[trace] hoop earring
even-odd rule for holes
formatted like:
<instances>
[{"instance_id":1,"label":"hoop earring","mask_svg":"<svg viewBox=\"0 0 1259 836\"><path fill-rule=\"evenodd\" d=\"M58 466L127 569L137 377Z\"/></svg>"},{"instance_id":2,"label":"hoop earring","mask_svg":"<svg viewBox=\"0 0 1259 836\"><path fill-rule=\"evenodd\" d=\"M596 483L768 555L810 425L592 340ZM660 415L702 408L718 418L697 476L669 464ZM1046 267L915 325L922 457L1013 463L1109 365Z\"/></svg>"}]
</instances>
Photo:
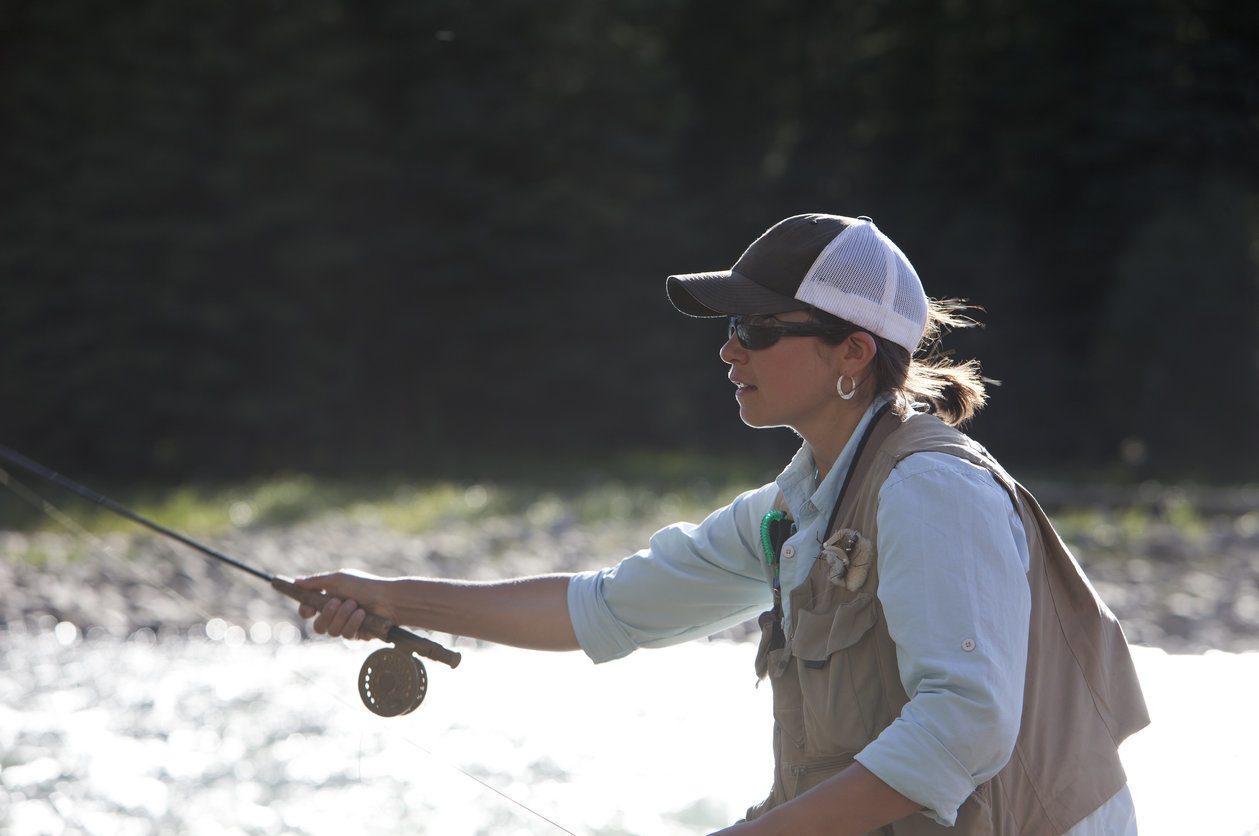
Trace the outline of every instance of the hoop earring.
<instances>
[{"instance_id":1,"label":"hoop earring","mask_svg":"<svg viewBox=\"0 0 1259 836\"><path fill-rule=\"evenodd\" d=\"M844 400L851 400L854 396L858 387L858 383L854 376L852 379L853 383L852 388L849 392L845 393L842 384L845 376L841 374L837 382L836 387L837 392L840 398Z\"/></svg>"}]
</instances>

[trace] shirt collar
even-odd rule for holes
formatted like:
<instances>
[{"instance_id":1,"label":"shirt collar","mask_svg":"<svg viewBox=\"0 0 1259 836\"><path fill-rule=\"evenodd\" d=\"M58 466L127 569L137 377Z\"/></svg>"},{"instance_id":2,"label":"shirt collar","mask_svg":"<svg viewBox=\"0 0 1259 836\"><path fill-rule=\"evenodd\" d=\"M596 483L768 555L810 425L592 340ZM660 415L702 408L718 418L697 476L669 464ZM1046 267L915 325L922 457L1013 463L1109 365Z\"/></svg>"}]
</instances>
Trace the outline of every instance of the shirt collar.
<instances>
[{"instance_id":1,"label":"shirt collar","mask_svg":"<svg viewBox=\"0 0 1259 836\"><path fill-rule=\"evenodd\" d=\"M816 468L812 450L807 442L803 443L788 465L775 480L793 517L799 524L810 515L822 509L830 509L836 501L840 488L853 462L859 440L865 432L876 411L890 399L886 394L874 399L862 417L836 461L821 484L815 486L814 475Z\"/></svg>"}]
</instances>

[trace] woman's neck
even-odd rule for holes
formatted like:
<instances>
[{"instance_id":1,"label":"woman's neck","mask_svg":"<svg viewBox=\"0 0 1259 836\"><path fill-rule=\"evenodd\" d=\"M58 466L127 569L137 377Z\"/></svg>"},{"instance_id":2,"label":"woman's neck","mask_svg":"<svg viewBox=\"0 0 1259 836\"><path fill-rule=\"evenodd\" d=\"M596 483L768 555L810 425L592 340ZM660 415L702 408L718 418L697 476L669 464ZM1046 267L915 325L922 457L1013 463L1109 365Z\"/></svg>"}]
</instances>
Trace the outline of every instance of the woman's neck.
<instances>
[{"instance_id":1,"label":"woman's neck","mask_svg":"<svg viewBox=\"0 0 1259 836\"><path fill-rule=\"evenodd\" d=\"M862 404L843 404L847 408L836 410L829 421L812 431L800 433L811 449L817 473L817 479L819 484L824 480L849 441L868 409L870 402Z\"/></svg>"}]
</instances>

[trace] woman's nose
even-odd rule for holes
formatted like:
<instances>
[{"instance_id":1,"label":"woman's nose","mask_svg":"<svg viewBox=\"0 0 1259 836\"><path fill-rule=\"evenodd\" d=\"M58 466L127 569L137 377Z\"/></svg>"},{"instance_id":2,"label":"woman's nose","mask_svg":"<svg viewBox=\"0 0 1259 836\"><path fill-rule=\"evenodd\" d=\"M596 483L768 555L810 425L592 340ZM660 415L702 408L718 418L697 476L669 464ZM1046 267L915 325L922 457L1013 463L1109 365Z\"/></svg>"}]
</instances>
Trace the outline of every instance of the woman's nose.
<instances>
[{"instance_id":1,"label":"woman's nose","mask_svg":"<svg viewBox=\"0 0 1259 836\"><path fill-rule=\"evenodd\" d=\"M723 362L733 365L745 362L747 358L747 351L739 344L735 335L731 333L724 344L720 347L719 355Z\"/></svg>"}]
</instances>

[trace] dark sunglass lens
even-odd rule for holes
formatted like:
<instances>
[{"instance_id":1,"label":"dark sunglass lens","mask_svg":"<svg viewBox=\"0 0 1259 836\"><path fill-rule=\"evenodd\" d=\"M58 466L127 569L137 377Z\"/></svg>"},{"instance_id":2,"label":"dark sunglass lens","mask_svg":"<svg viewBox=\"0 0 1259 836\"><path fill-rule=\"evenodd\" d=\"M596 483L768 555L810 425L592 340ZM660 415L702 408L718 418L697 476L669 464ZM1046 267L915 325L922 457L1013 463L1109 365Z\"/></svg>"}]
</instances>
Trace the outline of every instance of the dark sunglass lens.
<instances>
[{"instance_id":1,"label":"dark sunglass lens","mask_svg":"<svg viewBox=\"0 0 1259 836\"><path fill-rule=\"evenodd\" d=\"M750 350L759 350L769 348L777 342L780 336L780 332L772 326L744 326L747 333L744 343Z\"/></svg>"},{"instance_id":2,"label":"dark sunglass lens","mask_svg":"<svg viewBox=\"0 0 1259 836\"><path fill-rule=\"evenodd\" d=\"M771 346L776 343L780 335L779 330L769 326L753 325L741 321L736 318L731 318L730 325L730 333L735 336L741 346L747 350L760 350Z\"/></svg>"}]
</instances>

